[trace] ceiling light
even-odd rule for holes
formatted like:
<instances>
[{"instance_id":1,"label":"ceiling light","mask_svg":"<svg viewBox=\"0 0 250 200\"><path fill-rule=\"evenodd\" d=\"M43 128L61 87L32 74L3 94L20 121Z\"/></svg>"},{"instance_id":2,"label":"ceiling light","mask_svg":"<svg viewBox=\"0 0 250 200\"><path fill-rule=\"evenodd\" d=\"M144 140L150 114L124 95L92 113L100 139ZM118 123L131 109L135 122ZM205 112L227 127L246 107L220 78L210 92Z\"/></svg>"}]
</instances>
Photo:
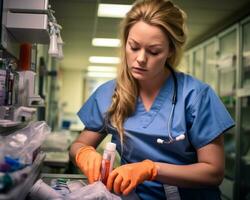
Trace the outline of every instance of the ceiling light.
<instances>
[{"instance_id":1,"label":"ceiling light","mask_svg":"<svg viewBox=\"0 0 250 200\"><path fill-rule=\"evenodd\" d=\"M89 62L92 63L103 63L112 64L116 64L120 63L120 59L117 57L108 57L96 56L93 56L89 57Z\"/></svg>"},{"instance_id":2,"label":"ceiling light","mask_svg":"<svg viewBox=\"0 0 250 200\"><path fill-rule=\"evenodd\" d=\"M114 66L88 66L87 69L88 72L114 72L114 74L117 70L118 69Z\"/></svg>"},{"instance_id":3,"label":"ceiling light","mask_svg":"<svg viewBox=\"0 0 250 200\"><path fill-rule=\"evenodd\" d=\"M120 39L106 38L96 38L92 39L92 45L94 46L98 46L113 47L119 47L120 45Z\"/></svg>"},{"instance_id":4,"label":"ceiling light","mask_svg":"<svg viewBox=\"0 0 250 200\"><path fill-rule=\"evenodd\" d=\"M130 10L132 6L130 5L114 4L99 4L98 9L98 17L106 17L121 18L125 17L126 13Z\"/></svg>"}]
</instances>

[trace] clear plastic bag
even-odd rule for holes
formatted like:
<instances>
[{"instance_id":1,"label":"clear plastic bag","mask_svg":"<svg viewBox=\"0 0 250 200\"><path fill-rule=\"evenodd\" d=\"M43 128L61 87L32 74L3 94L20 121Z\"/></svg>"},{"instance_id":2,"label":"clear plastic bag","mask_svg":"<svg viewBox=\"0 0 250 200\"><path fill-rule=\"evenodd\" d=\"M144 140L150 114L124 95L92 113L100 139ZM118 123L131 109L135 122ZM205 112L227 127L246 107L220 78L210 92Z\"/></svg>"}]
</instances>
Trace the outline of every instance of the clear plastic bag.
<instances>
[{"instance_id":1,"label":"clear plastic bag","mask_svg":"<svg viewBox=\"0 0 250 200\"><path fill-rule=\"evenodd\" d=\"M103 184L102 182L96 182L92 184L79 188L73 192L69 193L70 194L63 195L57 190L55 190L40 179L34 185L31 189L29 194L29 198L32 200L84 200L121 200L121 198L109 192Z\"/></svg>"},{"instance_id":2,"label":"clear plastic bag","mask_svg":"<svg viewBox=\"0 0 250 200\"><path fill-rule=\"evenodd\" d=\"M64 196L64 200L103 200L122 200L120 197L109 192L104 184L100 181L94 183L83 187L77 191L73 192L68 195Z\"/></svg>"},{"instance_id":3,"label":"clear plastic bag","mask_svg":"<svg viewBox=\"0 0 250 200\"><path fill-rule=\"evenodd\" d=\"M83 187L77 191L71 193L65 196L64 196L63 200L140 200L136 193L133 190L129 195L125 196L119 196L114 194L107 190L106 186L100 181L98 181L91 184Z\"/></svg>"},{"instance_id":4,"label":"clear plastic bag","mask_svg":"<svg viewBox=\"0 0 250 200\"><path fill-rule=\"evenodd\" d=\"M4 136L3 142L4 140L4 145L2 148L3 154L10 157L19 159L22 163L26 164L30 164L33 162L34 156L35 151L39 148L51 130L47 124L43 121L38 121L34 122L30 122L27 126L22 129L15 132L5 137Z\"/></svg>"}]
</instances>

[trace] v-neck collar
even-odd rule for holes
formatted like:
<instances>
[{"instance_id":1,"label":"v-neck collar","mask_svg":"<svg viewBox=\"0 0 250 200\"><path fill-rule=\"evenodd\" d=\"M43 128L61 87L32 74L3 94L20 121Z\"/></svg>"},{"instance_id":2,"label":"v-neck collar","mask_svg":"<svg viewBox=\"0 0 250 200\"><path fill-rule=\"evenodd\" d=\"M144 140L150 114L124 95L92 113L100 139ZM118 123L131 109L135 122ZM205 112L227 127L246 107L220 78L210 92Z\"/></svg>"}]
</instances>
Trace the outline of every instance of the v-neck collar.
<instances>
[{"instance_id":1,"label":"v-neck collar","mask_svg":"<svg viewBox=\"0 0 250 200\"><path fill-rule=\"evenodd\" d=\"M147 128L148 126L153 120L156 115L159 111L163 105L167 98L169 102L170 101L171 101L173 90L173 79L171 74L165 81L161 88L152 105L151 106L149 111L146 110L142 101L140 97L138 97L137 102L137 112L140 116L141 114L141 121L140 119L143 128Z\"/></svg>"}]
</instances>

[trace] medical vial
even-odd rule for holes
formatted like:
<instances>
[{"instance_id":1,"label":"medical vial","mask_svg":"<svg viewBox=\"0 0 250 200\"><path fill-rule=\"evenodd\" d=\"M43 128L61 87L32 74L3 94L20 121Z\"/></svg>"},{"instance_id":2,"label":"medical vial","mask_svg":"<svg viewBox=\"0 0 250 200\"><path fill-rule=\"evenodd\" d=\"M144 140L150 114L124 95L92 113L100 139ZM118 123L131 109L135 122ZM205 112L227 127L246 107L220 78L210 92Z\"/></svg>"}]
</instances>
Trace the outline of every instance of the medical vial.
<instances>
[{"instance_id":1,"label":"medical vial","mask_svg":"<svg viewBox=\"0 0 250 200\"><path fill-rule=\"evenodd\" d=\"M103 153L102 164L101 175L101 179L104 184L106 184L109 173L113 170L113 166L115 158L116 150L116 144L114 143L108 142L110 143L107 143Z\"/></svg>"}]
</instances>

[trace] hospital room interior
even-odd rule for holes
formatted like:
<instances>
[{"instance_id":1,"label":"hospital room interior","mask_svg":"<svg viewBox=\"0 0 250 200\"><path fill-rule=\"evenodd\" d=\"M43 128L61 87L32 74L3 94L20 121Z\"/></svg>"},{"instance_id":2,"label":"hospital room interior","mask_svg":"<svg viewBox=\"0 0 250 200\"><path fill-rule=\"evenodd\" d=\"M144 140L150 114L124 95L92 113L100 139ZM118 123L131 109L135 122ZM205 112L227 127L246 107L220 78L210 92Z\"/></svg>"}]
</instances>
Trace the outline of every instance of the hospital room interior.
<instances>
[{"instance_id":1,"label":"hospital room interior","mask_svg":"<svg viewBox=\"0 0 250 200\"><path fill-rule=\"evenodd\" d=\"M0 7L1 30L0 51L0 200L51 199L66 195L75 188L88 187L86 175L75 165L69 155L70 147L84 129L85 126L77 114L83 105L99 86L108 81L116 79L120 60L119 50L122 42L119 38L120 23L135 1L131 0L1 0ZM222 200L250 200L250 0L211 0L207 1L193 0L171 0L186 12L187 39L181 61L176 70L190 75L207 84L214 90L234 121L236 125L224 132L224 151L225 157L224 178L219 186ZM112 135L108 134L98 146L96 151L102 155L106 147L111 141ZM120 157L116 151L113 166L115 168L120 165Z\"/></svg>"}]
</instances>

